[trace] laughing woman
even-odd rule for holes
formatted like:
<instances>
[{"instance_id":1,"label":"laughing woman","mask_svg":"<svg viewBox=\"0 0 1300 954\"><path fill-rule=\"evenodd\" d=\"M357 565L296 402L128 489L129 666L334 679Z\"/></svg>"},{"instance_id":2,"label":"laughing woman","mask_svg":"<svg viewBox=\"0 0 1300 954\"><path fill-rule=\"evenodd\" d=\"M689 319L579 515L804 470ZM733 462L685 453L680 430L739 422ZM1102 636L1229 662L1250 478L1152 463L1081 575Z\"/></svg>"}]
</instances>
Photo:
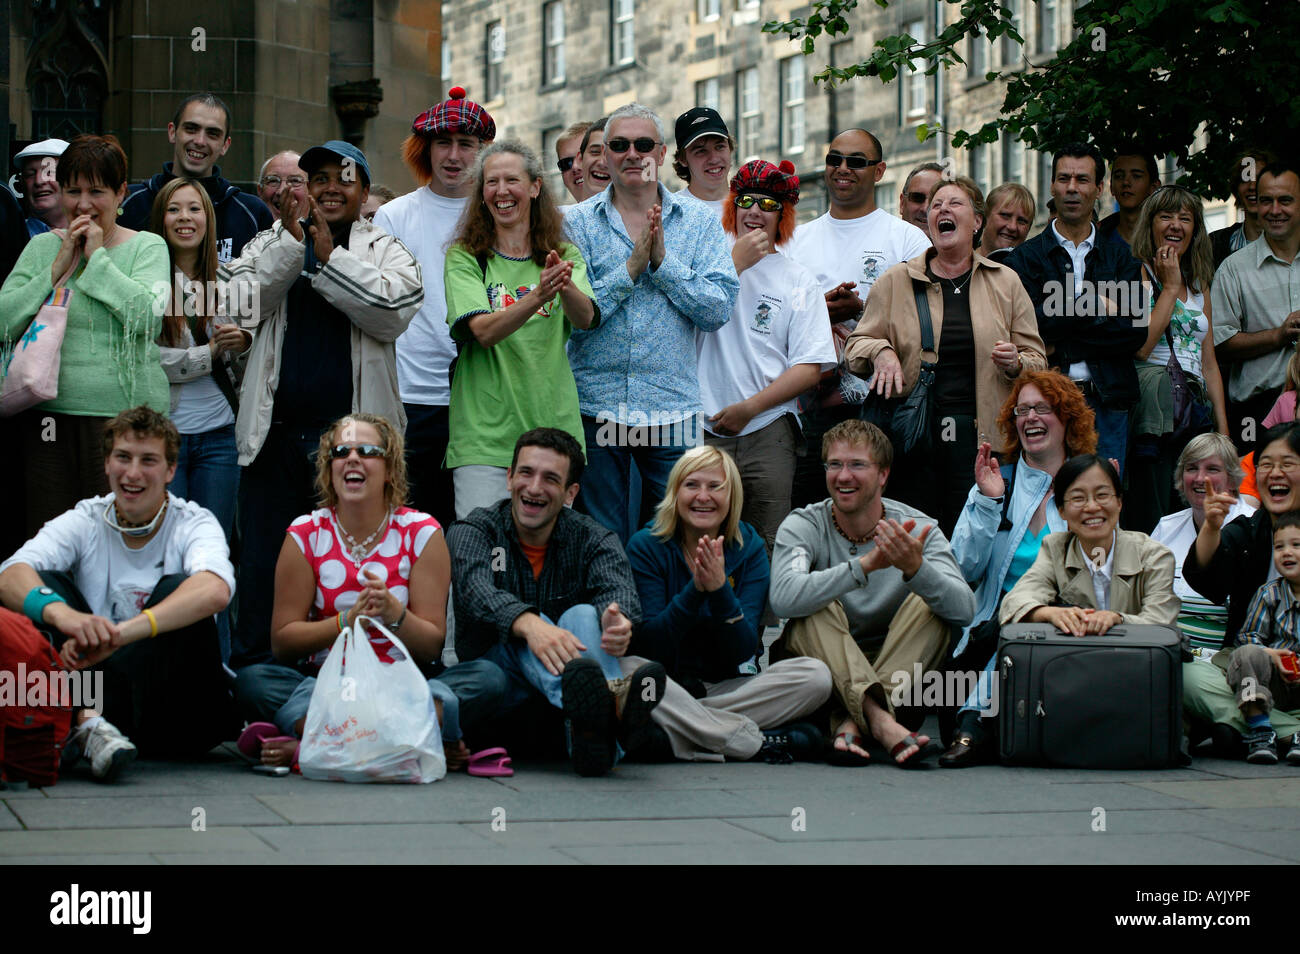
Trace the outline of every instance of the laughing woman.
<instances>
[{"instance_id":1,"label":"laughing woman","mask_svg":"<svg viewBox=\"0 0 1300 954\"><path fill-rule=\"evenodd\" d=\"M563 240L561 216L543 183L541 163L533 152L518 142L506 141L487 147L479 157L475 190L461 221L457 238L446 255L445 276L448 321L459 352L452 379L446 466L453 469L457 518L509 496L505 479L518 435L541 426L559 427L584 443L577 391L565 348L572 328L593 328L599 317L583 259L575 246Z\"/></svg>"},{"instance_id":2,"label":"laughing woman","mask_svg":"<svg viewBox=\"0 0 1300 954\"><path fill-rule=\"evenodd\" d=\"M1121 481L1111 462L1095 454L1081 454L1066 461L1055 476L1054 503L1065 518L1067 531L1048 535L1034 563L1006 595L1000 610L1001 623L1044 622L1075 636L1101 635L1122 623L1174 625L1180 606L1173 590L1174 560L1171 550L1142 533L1117 529L1122 503Z\"/></svg>"}]
</instances>

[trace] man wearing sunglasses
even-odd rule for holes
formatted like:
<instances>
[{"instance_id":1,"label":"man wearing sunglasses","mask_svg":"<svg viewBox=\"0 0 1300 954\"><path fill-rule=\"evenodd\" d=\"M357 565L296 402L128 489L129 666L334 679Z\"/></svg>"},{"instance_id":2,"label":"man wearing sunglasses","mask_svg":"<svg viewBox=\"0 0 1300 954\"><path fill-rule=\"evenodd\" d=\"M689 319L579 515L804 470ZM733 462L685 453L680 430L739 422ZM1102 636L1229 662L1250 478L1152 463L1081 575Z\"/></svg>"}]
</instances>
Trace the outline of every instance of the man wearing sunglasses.
<instances>
[{"instance_id":1,"label":"man wearing sunglasses","mask_svg":"<svg viewBox=\"0 0 1300 954\"><path fill-rule=\"evenodd\" d=\"M586 198L582 186L584 181L581 168L576 161L580 153L580 146L585 134L592 124L588 122L579 122L568 127L554 143L557 156L557 168L561 175L565 188L576 203ZM562 213L571 206L564 205L559 207Z\"/></svg>"},{"instance_id":2,"label":"man wearing sunglasses","mask_svg":"<svg viewBox=\"0 0 1300 954\"><path fill-rule=\"evenodd\" d=\"M886 170L880 143L869 131L854 128L839 133L830 144L826 158L824 181L830 205L828 213L797 228L787 255L814 274L824 295L838 355L861 315L872 285L888 268L924 253L931 244L924 231L876 206L874 189ZM855 418L867 392L865 383L848 373L831 372L800 403L804 416L804 433L810 447L817 447L825 431L840 421ZM804 506L824 498L825 476L814 454L798 459L792 506Z\"/></svg>"},{"instance_id":3,"label":"man wearing sunglasses","mask_svg":"<svg viewBox=\"0 0 1300 954\"><path fill-rule=\"evenodd\" d=\"M913 168L904 182L899 198L899 217L904 221L914 224L929 236L927 199L934 184L940 180L945 167L936 162L925 162Z\"/></svg>"},{"instance_id":4,"label":"man wearing sunglasses","mask_svg":"<svg viewBox=\"0 0 1300 954\"><path fill-rule=\"evenodd\" d=\"M420 266L405 244L360 216L371 183L367 157L354 145L336 139L304 151L298 163L308 178L306 201L287 190L281 197L281 222L257 237L223 275L240 296L257 294L260 305L236 423L236 440L242 472L239 491L239 527L243 546L239 568L240 604L233 635L231 664L236 668L270 660L270 630L276 566L286 527L315 502L315 458L322 431L340 417L363 410L383 416L397 428L406 428L394 342L402 335L425 299Z\"/></svg>"},{"instance_id":5,"label":"man wearing sunglasses","mask_svg":"<svg viewBox=\"0 0 1300 954\"><path fill-rule=\"evenodd\" d=\"M717 330L729 319L739 283L721 224L712 210L695 201L678 199L664 188L657 177L665 156L663 122L650 109L635 103L618 108L605 127L605 163L611 175L611 188L568 211L564 227L586 262L602 319L596 328L574 331L568 346L582 414L589 462L579 504L625 543L662 498L670 469L682 450L699 442L698 424L701 402L695 355L696 332ZM633 465L641 480L641 494L632 501Z\"/></svg>"}]
</instances>

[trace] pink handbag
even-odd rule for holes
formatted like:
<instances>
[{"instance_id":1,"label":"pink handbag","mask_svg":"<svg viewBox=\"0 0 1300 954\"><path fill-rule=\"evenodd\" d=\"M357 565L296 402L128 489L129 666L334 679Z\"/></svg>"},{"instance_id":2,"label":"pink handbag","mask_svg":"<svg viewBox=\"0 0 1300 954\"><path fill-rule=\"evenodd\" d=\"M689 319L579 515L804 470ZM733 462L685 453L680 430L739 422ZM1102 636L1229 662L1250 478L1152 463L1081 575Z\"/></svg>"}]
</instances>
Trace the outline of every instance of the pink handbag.
<instances>
[{"instance_id":1,"label":"pink handbag","mask_svg":"<svg viewBox=\"0 0 1300 954\"><path fill-rule=\"evenodd\" d=\"M62 347L66 329L68 308L73 291L65 286L80 263L79 259L68 271L50 293L21 337L15 342L12 355L4 372L3 387L0 391L0 417L11 417L35 405L57 397Z\"/></svg>"}]
</instances>

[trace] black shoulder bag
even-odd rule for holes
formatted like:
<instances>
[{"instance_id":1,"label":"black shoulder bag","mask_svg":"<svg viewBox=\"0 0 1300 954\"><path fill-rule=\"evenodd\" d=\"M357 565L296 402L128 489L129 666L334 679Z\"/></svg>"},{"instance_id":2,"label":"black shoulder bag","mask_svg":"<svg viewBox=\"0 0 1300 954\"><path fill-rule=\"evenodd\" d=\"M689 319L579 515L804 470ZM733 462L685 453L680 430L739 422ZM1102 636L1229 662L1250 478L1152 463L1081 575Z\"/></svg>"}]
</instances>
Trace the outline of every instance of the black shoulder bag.
<instances>
[{"instance_id":1,"label":"black shoulder bag","mask_svg":"<svg viewBox=\"0 0 1300 954\"><path fill-rule=\"evenodd\" d=\"M938 362L926 361L923 356L916 385L905 398L884 400L873 390L872 395L863 406L862 419L881 427L892 440L898 453L915 453L927 456L931 449L932 391ZM926 284L913 278L913 288L920 327L922 356L927 352L936 354L931 315L926 294Z\"/></svg>"}]
</instances>

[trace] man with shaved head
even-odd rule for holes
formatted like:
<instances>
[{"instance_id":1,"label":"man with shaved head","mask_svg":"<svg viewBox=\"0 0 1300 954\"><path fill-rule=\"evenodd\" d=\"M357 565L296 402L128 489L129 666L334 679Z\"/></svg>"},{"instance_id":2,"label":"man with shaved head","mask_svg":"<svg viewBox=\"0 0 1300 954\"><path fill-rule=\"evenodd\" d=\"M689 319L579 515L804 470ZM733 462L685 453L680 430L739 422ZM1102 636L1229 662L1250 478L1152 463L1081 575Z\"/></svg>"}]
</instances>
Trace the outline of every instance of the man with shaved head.
<instances>
[{"instance_id":1,"label":"man with shaved head","mask_svg":"<svg viewBox=\"0 0 1300 954\"><path fill-rule=\"evenodd\" d=\"M263 164L258 181L258 195L270 209L275 220L280 219L279 199L284 190L291 189L295 191L297 199L301 200L305 194L306 176L298 165L300 154L290 149L273 155Z\"/></svg>"},{"instance_id":2,"label":"man with shaved head","mask_svg":"<svg viewBox=\"0 0 1300 954\"><path fill-rule=\"evenodd\" d=\"M824 180L830 207L826 214L796 229L787 255L813 273L824 294L838 352L861 316L872 285L889 267L920 255L931 245L924 231L876 206L875 189L886 168L880 141L866 129L852 128L835 136L826 153ZM819 447L823 433L839 421L855 418L866 395L865 383L850 374L829 373L815 391L806 393L800 401L804 422L804 434L808 447ZM793 494L793 507L805 506L825 498L825 476L818 455L811 453L798 459Z\"/></svg>"}]
</instances>

